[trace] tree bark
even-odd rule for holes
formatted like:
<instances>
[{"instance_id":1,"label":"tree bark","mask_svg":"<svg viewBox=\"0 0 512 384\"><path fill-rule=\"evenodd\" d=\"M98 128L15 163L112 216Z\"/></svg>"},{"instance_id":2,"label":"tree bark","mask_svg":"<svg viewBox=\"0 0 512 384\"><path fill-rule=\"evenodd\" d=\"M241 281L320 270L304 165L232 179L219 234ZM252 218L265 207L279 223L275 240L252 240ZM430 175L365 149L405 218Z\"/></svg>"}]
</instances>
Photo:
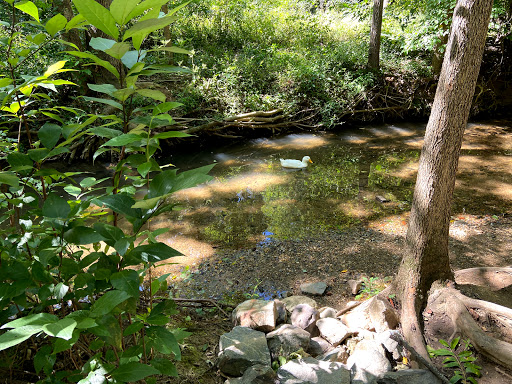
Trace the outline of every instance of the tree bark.
<instances>
[{"instance_id":1,"label":"tree bark","mask_svg":"<svg viewBox=\"0 0 512 384\"><path fill-rule=\"evenodd\" d=\"M483 52L492 4L492 0L459 0L454 11L453 21L434 102L429 121L426 130L424 145L422 149L406 242L406 251L401 264L396 281L397 292L402 304L401 318L404 336L423 357L428 357L424 344L418 316L426 302L428 291L434 282L454 278L450 268L448 250L449 226L452 198L459 156L463 135L468 119Z\"/></svg>"},{"instance_id":2,"label":"tree bark","mask_svg":"<svg viewBox=\"0 0 512 384\"><path fill-rule=\"evenodd\" d=\"M380 63L380 44L381 36L382 20L383 8L384 0L374 0L372 22L370 34L370 43L368 59L368 68L378 70Z\"/></svg>"}]
</instances>

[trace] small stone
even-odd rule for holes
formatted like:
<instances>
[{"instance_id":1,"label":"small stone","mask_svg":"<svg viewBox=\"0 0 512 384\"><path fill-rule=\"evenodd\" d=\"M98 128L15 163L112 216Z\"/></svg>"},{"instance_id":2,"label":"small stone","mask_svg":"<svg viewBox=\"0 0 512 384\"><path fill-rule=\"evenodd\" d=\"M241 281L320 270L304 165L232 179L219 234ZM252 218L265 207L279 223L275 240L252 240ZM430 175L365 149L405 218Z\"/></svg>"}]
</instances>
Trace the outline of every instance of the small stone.
<instances>
[{"instance_id":1,"label":"small stone","mask_svg":"<svg viewBox=\"0 0 512 384\"><path fill-rule=\"evenodd\" d=\"M306 296L296 295L298 296L290 296L283 299L281 301L285 303L286 309L287 311L291 313L295 307L296 306L300 304L307 304L314 308L315 308L319 307L315 300L312 299Z\"/></svg>"},{"instance_id":2,"label":"small stone","mask_svg":"<svg viewBox=\"0 0 512 384\"><path fill-rule=\"evenodd\" d=\"M277 374L281 384L315 383L322 384L350 384L350 372L340 363L323 361L319 361L310 357L303 359L295 359L288 362L277 370Z\"/></svg>"},{"instance_id":3,"label":"small stone","mask_svg":"<svg viewBox=\"0 0 512 384\"><path fill-rule=\"evenodd\" d=\"M276 360L281 355L286 357L290 354L297 351L302 350L306 351L309 347L310 341L310 333L296 326L288 324L284 324L279 326L276 330L269 333L266 336L272 360Z\"/></svg>"},{"instance_id":4,"label":"small stone","mask_svg":"<svg viewBox=\"0 0 512 384\"><path fill-rule=\"evenodd\" d=\"M314 308L307 304L300 304L295 307L291 315L291 322L292 324L305 330L313 336L318 336L318 331L316 324L317 320L320 319L320 315L318 311Z\"/></svg>"},{"instance_id":5,"label":"small stone","mask_svg":"<svg viewBox=\"0 0 512 384\"><path fill-rule=\"evenodd\" d=\"M277 310L275 302L262 300L252 299L253 300L248 300L238 305L232 313L232 318L235 325L239 325L243 327L247 327L264 332L268 332L275 329L277 317Z\"/></svg>"},{"instance_id":6,"label":"small stone","mask_svg":"<svg viewBox=\"0 0 512 384\"><path fill-rule=\"evenodd\" d=\"M440 380L432 373L430 371L418 369L408 369L404 370L400 370L395 372L388 372L384 374L382 379L378 381L387 384L426 384L424 383L433 384L439 384Z\"/></svg>"},{"instance_id":7,"label":"small stone","mask_svg":"<svg viewBox=\"0 0 512 384\"><path fill-rule=\"evenodd\" d=\"M396 328L399 322L399 318L396 312L386 300L377 296L372 298L372 301L368 309L370 318L374 327L377 332L384 332Z\"/></svg>"},{"instance_id":8,"label":"small stone","mask_svg":"<svg viewBox=\"0 0 512 384\"><path fill-rule=\"evenodd\" d=\"M352 294L353 295L357 295L362 285L362 281L350 280L348 280L347 283L350 289L350 291Z\"/></svg>"},{"instance_id":9,"label":"small stone","mask_svg":"<svg viewBox=\"0 0 512 384\"><path fill-rule=\"evenodd\" d=\"M274 300L274 301L276 305L277 315L276 324L281 324L286 323L287 319L287 315L285 303L280 300Z\"/></svg>"},{"instance_id":10,"label":"small stone","mask_svg":"<svg viewBox=\"0 0 512 384\"><path fill-rule=\"evenodd\" d=\"M390 201L391 200L387 199L384 197L380 195L377 195L375 198L376 201L380 203L385 203Z\"/></svg>"},{"instance_id":11,"label":"small stone","mask_svg":"<svg viewBox=\"0 0 512 384\"><path fill-rule=\"evenodd\" d=\"M391 370L391 364L382 354L375 350L357 350L348 358L347 365L351 370L353 384L358 384L375 383L377 378L384 375L387 372Z\"/></svg>"},{"instance_id":12,"label":"small stone","mask_svg":"<svg viewBox=\"0 0 512 384\"><path fill-rule=\"evenodd\" d=\"M245 371L242 377L237 378L233 378L226 380L225 384L275 384L277 377L277 375L271 367L259 364L250 367Z\"/></svg>"},{"instance_id":13,"label":"small stone","mask_svg":"<svg viewBox=\"0 0 512 384\"><path fill-rule=\"evenodd\" d=\"M335 318L338 311L336 309L329 307L323 307L319 309L320 317L321 318L326 318L328 317Z\"/></svg>"},{"instance_id":14,"label":"small stone","mask_svg":"<svg viewBox=\"0 0 512 384\"><path fill-rule=\"evenodd\" d=\"M325 354L326 353L333 349L333 346L327 341L321 337L313 337L310 341L309 348L307 352L311 354L314 357Z\"/></svg>"},{"instance_id":15,"label":"small stone","mask_svg":"<svg viewBox=\"0 0 512 384\"><path fill-rule=\"evenodd\" d=\"M313 283L305 283L300 286L301 293L306 294L308 294L320 296L324 294L327 287L327 284L324 282L315 282Z\"/></svg>"},{"instance_id":16,"label":"small stone","mask_svg":"<svg viewBox=\"0 0 512 384\"><path fill-rule=\"evenodd\" d=\"M349 355L347 347L343 345L344 346L339 346L333 349L318 357L318 360L335 362L339 362L345 364L346 364L348 359Z\"/></svg>"},{"instance_id":17,"label":"small stone","mask_svg":"<svg viewBox=\"0 0 512 384\"><path fill-rule=\"evenodd\" d=\"M316 324L320 332L321 336L334 346L341 344L346 338L352 334L344 324L340 321L336 319L332 318L325 318L323 319L319 319Z\"/></svg>"}]
</instances>

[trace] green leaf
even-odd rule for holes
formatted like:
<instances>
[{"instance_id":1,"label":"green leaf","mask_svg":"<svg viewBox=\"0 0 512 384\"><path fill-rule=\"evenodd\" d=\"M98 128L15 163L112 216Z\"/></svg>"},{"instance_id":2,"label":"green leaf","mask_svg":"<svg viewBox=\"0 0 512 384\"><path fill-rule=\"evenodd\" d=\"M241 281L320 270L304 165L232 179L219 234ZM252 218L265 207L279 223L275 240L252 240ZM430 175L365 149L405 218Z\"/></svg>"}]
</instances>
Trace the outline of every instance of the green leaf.
<instances>
[{"instance_id":1,"label":"green leaf","mask_svg":"<svg viewBox=\"0 0 512 384\"><path fill-rule=\"evenodd\" d=\"M94 230L103 236L104 241L110 246L114 246L115 242L125 237L124 232L118 227L113 226L102 222L94 224Z\"/></svg>"},{"instance_id":2,"label":"green leaf","mask_svg":"<svg viewBox=\"0 0 512 384\"><path fill-rule=\"evenodd\" d=\"M141 62L145 57L148 51L142 50L139 51L130 51L126 52L124 56L120 59L130 70L129 74L128 75L132 74L132 69L135 73L141 71L145 64ZM134 67L138 62L139 66L135 67Z\"/></svg>"},{"instance_id":3,"label":"green leaf","mask_svg":"<svg viewBox=\"0 0 512 384\"><path fill-rule=\"evenodd\" d=\"M125 88L117 91L113 94L113 96L122 102L126 101L135 91L131 88Z\"/></svg>"},{"instance_id":4,"label":"green leaf","mask_svg":"<svg viewBox=\"0 0 512 384\"><path fill-rule=\"evenodd\" d=\"M136 271L132 270L123 270L125 271L118 272L111 275L110 280L113 287L128 294L133 297L138 297L140 292L139 289L140 282L139 281L139 275Z\"/></svg>"},{"instance_id":5,"label":"green leaf","mask_svg":"<svg viewBox=\"0 0 512 384\"><path fill-rule=\"evenodd\" d=\"M71 209L67 201L54 193L50 193L45 201L43 205L42 212L44 216L51 218L67 218L71 210Z\"/></svg>"},{"instance_id":6,"label":"green leaf","mask_svg":"<svg viewBox=\"0 0 512 384\"><path fill-rule=\"evenodd\" d=\"M51 353L52 349L50 345L46 345L42 347L41 347L34 357L34 366L36 373L39 373L43 367L48 366L48 365L53 366L56 360L56 356L51 356Z\"/></svg>"},{"instance_id":7,"label":"green leaf","mask_svg":"<svg viewBox=\"0 0 512 384\"><path fill-rule=\"evenodd\" d=\"M41 327L36 327L28 325L11 330L0 335L0 351L4 350L13 346L21 343L29 338L33 335L38 333L41 331Z\"/></svg>"},{"instance_id":8,"label":"green leaf","mask_svg":"<svg viewBox=\"0 0 512 384\"><path fill-rule=\"evenodd\" d=\"M66 27L66 31L68 31L86 22L86 21L83 15L79 14L77 15L76 15L67 23ZM78 51L78 48L74 48L77 49Z\"/></svg>"},{"instance_id":9,"label":"green leaf","mask_svg":"<svg viewBox=\"0 0 512 384\"><path fill-rule=\"evenodd\" d=\"M164 260L177 256L181 256L182 254L176 250L163 243L156 243L152 244L139 245L129 252L126 257L131 266L137 264L141 262L148 263L152 263Z\"/></svg>"},{"instance_id":10,"label":"green leaf","mask_svg":"<svg viewBox=\"0 0 512 384\"><path fill-rule=\"evenodd\" d=\"M153 138L157 139L161 139L176 138L187 137L192 136L188 134L183 132L171 131L167 131L169 132L164 132L154 135Z\"/></svg>"},{"instance_id":11,"label":"green leaf","mask_svg":"<svg viewBox=\"0 0 512 384\"><path fill-rule=\"evenodd\" d=\"M41 330L43 325L54 322L58 321L58 317L52 314L44 313L38 313L36 314L30 315L14 320L3 325L0 329L13 328L18 328L29 325L34 326L39 326Z\"/></svg>"},{"instance_id":12,"label":"green leaf","mask_svg":"<svg viewBox=\"0 0 512 384\"><path fill-rule=\"evenodd\" d=\"M480 370L483 368L475 364L470 363L466 363L464 364L466 372L469 372L477 376L480 376Z\"/></svg>"},{"instance_id":13,"label":"green leaf","mask_svg":"<svg viewBox=\"0 0 512 384\"><path fill-rule=\"evenodd\" d=\"M135 333L141 330L144 326L145 325L141 322L135 322L125 328L123 334L125 336L127 336Z\"/></svg>"},{"instance_id":14,"label":"green leaf","mask_svg":"<svg viewBox=\"0 0 512 384\"><path fill-rule=\"evenodd\" d=\"M110 6L110 11L112 15L116 22L120 25L125 25L129 20L128 16L137 5L140 0L113 0Z\"/></svg>"},{"instance_id":15,"label":"green leaf","mask_svg":"<svg viewBox=\"0 0 512 384\"><path fill-rule=\"evenodd\" d=\"M459 343L460 339L460 337L457 337L453 339L450 344L450 348L453 350L455 350L457 347Z\"/></svg>"},{"instance_id":16,"label":"green leaf","mask_svg":"<svg viewBox=\"0 0 512 384\"><path fill-rule=\"evenodd\" d=\"M55 124L50 123L46 123L38 130L38 135L39 139L45 148L53 149L59 140L61 136L62 131L62 127Z\"/></svg>"},{"instance_id":17,"label":"green leaf","mask_svg":"<svg viewBox=\"0 0 512 384\"><path fill-rule=\"evenodd\" d=\"M32 2L30 1L22 1L14 5L16 6L14 7L29 15L33 18L39 22L39 15L37 6Z\"/></svg>"},{"instance_id":18,"label":"green leaf","mask_svg":"<svg viewBox=\"0 0 512 384\"><path fill-rule=\"evenodd\" d=\"M44 325L42 329L48 335L66 340L70 340L72 337L73 331L78 323L73 319L67 317L62 319L55 323Z\"/></svg>"},{"instance_id":19,"label":"green leaf","mask_svg":"<svg viewBox=\"0 0 512 384\"><path fill-rule=\"evenodd\" d=\"M135 36L144 36L150 33L160 29L168 25L177 20L177 17L173 16L164 16L166 17L144 20L139 22L125 32L123 36L123 41ZM137 49L140 47L136 47L134 43L135 48Z\"/></svg>"},{"instance_id":20,"label":"green leaf","mask_svg":"<svg viewBox=\"0 0 512 384\"><path fill-rule=\"evenodd\" d=\"M168 112L169 110L174 109L178 107L183 106L183 104L178 102L167 102L159 104L153 108L153 115L156 115Z\"/></svg>"},{"instance_id":21,"label":"green leaf","mask_svg":"<svg viewBox=\"0 0 512 384\"><path fill-rule=\"evenodd\" d=\"M84 99L90 101L97 102L112 106L113 107L120 110L123 110L123 106L119 103L113 100L109 99L96 98L94 97L83 96Z\"/></svg>"},{"instance_id":22,"label":"green leaf","mask_svg":"<svg viewBox=\"0 0 512 384\"><path fill-rule=\"evenodd\" d=\"M448 342L442 339L439 340L440 344L441 344L446 347L449 348L450 348L450 346Z\"/></svg>"},{"instance_id":23,"label":"green leaf","mask_svg":"<svg viewBox=\"0 0 512 384\"><path fill-rule=\"evenodd\" d=\"M32 161L37 162L39 162L47 157L50 152L50 150L46 148L37 148L33 149L28 149L27 153Z\"/></svg>"},{"instance_id":24,"label":"green leaf","mask_svg":"<svg viewBox=\"0 0 512 384\"><path fill-rule=\"evenodd\" d=\"M150 76L151 75L162 73L191 73L190 69L186 68L168 65L153 65L146 67L146 70L140 71L140 75Z\"/></svg>"},{"instance_id":25,"label":"green leaf","mask_svg":"<svg viewBox=\"0 0 512 384\"><path fill-rule=\"evenodd\" d=\"M136 92L141 95L141 96L150 98L161 102L165 102L166 98L165 93L164 95L161 91L148 89L140 89L136 91Z\"/></svg>"},{"instance_id":26,"label":"green leaf","mask_svg":"<svg viewBox=\"0 0 512 384\"><path fill-rule=\"evenodd\" d=\"M179 345L174 336L169 330L163 327L159 326L151 326L147 328L146 333L148 337L148 346L153 348L159 352L167 355L173 353L178 361L181 359L181 353Z\"/></svg>"},{"instance_id":27,"label":"green leaf","mask_svg":"<svg viewBox=\"0 0 512 384\"><path fill-rule=\"evenodd\" d=\"M132 296L123 291L113 290L106 293L101 297L92 305L90 315L92 317L100 317L104 316L109 313L117 306Z\"/></svg>"},{"instance_id":28,"label":"green leaf","mask_svg":"<svg viewBox=\"0 0 512 384\"><path fill-rule=\"evenodd\" d=\"M111 139L102 145L102 147L115 146L124 146L141 140L141 136L136 134L123 134Z\"/></svg>"},{"instance_id":29,"label":"green leaf","mask_svg":"<svg viewBox=\"0 0 512 384\"><path fill-rule=\"evenodd\" d=\"M101 137L110 138L108 139L118 136L122 134L122 132L116 129L114 129L103 127L94 127L89 130L89 132Z\"/></svg>"},{"instance_id":30,"label":"green leaf","mask_svg":"<svg viewBox=\"0 0 512 384\"><path fill-rule=\"evenodd\" d=\"M5 184L14 187L18 187L19 185L19 179L16 175L15 173L7 171L3 171L1 172L0 173L0 184Z\"/></svg>"},{"instance_id":31,"label":"green leaf","mask_svg":"<svg viewBox=\"0 0 512 384\"><path fill-rule=\"evenodd\" d=\"M106 69L110 72L118 79L120 78L119 72L117 70L114 66L107 61L101 59L95 55L91 53L87 52L73 51L65 51L65 53L78 57L82 58L86 58L94 61L94 63L101 66ZM80 1L82 0L77 0Z\"/></svg>"},{"instance_id":32,"label":"green leaf","mask_svg":"<svg viewBox=\"0 0 512 384\"><path fill-rule=\"evenodd\" d=\"M103 51L104 52L109 49L116 44L116 41L114 40L99 37L95 37L91 39L90 44L91 47L97 50Z\"/></svg>"},{"instance_id":33,"label":"green leaf","mask_svg":"<svg viewBox=\"0 0 512 384\"><path fill-rule=\"evenodd\" d=\"M122 42L117 42L109 49L105 50L105 53L117 59L121 59L129 50L130 49L130 45L126 43Z\"/></svg>"},{"instance_id":34,"label":"green leaf","mask_svg":"<svg viewBox=\"0 0 512 384\"><path fill-rule=\"evenodd\" d=\"M152 366L157 369L160 373L164 375L176 377L178 376L178 372L176 367L170 360L163 358L155 358L150 361L151 366Z\"/></svg>"},{"instance_id":35,"label":"green leaf","mask_svg":"<svg viewBox=\"0 0 512 384\"><path fill-rule=\"evenodd\" d=\"M64 233L64 239L69 243L79 245L83 245L100 242L100 241L104 240L104 237L93 229L89 227L81 226L77 226L72 228Z\"/></svg>"},{"instance_id":36,"label":"green leaf","mask_svg":"<svg viewBox=\"0 0 512 384\"><path fill-rule=\"evenodd\" d=\"M117 40L119 36L119 31L116 25L116 22L111 13L104 7L94 0L73 0L73 3L79 12L79 13L83 15L88 22L108 35L112 37Z\"/></svg>"},{"instance_id":37,"label":"green leaf","mask_svg":"<svg viewBox=\"0 0 512 384\"><path fill-rule=\"evenodd\" d=\"M136 218L141 218L141 211L137 209L133 209L132 206L135 202L131 196L125 193L118 193L118 194L106 196L99 198L95 200L95 204L99 205L99 206L103 205L122 215L131 217Z\"/></svg>"},{"instance_id":38,"label":"green leaf","mask_svg":"<svg viewBox=\"0 0 512 384\"><path fill-rule=\"evenodd\" d=\"M63 15L59 13L51 18L46 24L45 27L46 31L53 37L61 30L64 29L68 21L67 20Z\"/></svg>"},{"instance_id":39,"label":"green leaf","mask_svg":"<svg viewBox=\"0 0 512 384\"><path fill-rule=\"evenodd\" d=\"M64 187L64 189L65 191L72 196L76 197L80 195L82 192L81 188L75 186L70 184L69 184Z\"/></svg>"},{"instance_id":40,"label":"green leaf","mask_svg":"<svg viewBox=\"0 0 512 384\"><path fill-rule=\"evenodd\" d=\"M29 171L33 168L33 162L28 155L18 152L10 152L7 157L7 161L11 167L13 171L19 172L23 175L27 175Z\"/></svg>"},{"instance_id":41,"label":"green leaf","mask_svg":"<svg viewBox=\"0 0 512 384\"><path fill-rule=\"evenodd\" d=\"M111 96L118 90L115 86L109 83L103 84L93 84L89 83L87 84L89 88L90 89L96 92L101 93L107 94Z\"/></svg>"},{"instance_id":42,"label":"green leaf","mask_svg":"<svg viewBox=\"0 0 512 384\"><path fill-rule=\"evenodd\" d=\"M113 378L121 382L133 382L144 379L148 376L157 374L161 373L155 368L138 362L127 362L129 363L119 365L119 368L115 369L111 374Z\"/></svg>"},{"instance_id":43,"label":"green leaf","mask_svg":"<svg viewBox=\"0 0 512 384\"><path fill-rule=\"evenodd\" d=\"M179 47L173 46L171 47L160 47L155 49L149 50L150 52L153 51L164 51L176 53L181 54L192 55L192 52L188 50Z\"/></svg>"},{"instance_id":44,"label":"green leaf","mask_svg":"<svg viewBox=\"0 0 512 384\"><path fill-rule=\"evenodd\" d=\"M141 15L148 10L155 8L157 8L159 11L162 6L168 2L168 0L146 0L136 5L138 6L134 7L127 17L127 20L130 20Z\"/></svg>"}]
</instances>

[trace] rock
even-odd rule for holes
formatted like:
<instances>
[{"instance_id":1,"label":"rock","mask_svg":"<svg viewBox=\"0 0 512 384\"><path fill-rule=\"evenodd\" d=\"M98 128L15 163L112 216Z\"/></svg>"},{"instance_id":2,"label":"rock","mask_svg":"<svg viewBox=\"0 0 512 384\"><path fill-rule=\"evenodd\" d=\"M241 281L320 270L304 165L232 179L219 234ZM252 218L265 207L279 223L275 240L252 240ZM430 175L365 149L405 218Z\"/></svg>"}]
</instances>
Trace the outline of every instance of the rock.
<instances>
[{"instance_id":1,"label":"rock","mask_svg":"<svg viewBox=\"0 0 512 384\"><path fill-rule=\"evenodd\" d=\"M272 360L276 360L280 356L288 356L292 353L301 350L307 351L310 343L310 333L296 326L288 324L284 324L279 326L276 330L271 332L266 335L268 345Z\"/></svg>"},{"instance_id":2,"label":"rock","mask_svg":"<svg viewBox=\"0 0 512 384\"><path fill-rule=\"evenodd\" d=\"M300 289L302 294L308 294L320 296L324 294L327 287L327 284L324 282L315 282L313 283L307 283L301 284Z\"/></svg>"},{"instance_id":3,"label":"rock","mask_svg":"<svg viewBox=\"0 0 512 384\"><path fill-rule=\"evenodd\" d=\"M404 355L403 352L403 348L397 341L393 340L390 336L398 331L388 331L377 334L377 341L392 355L394 360L398 361L401 360Z\"/></svg>"},{"instance_id":4,"label":"rock","mask_svg":"<svg viewBox=\"0 0 512 384\"><path fill-rule=\"evenodd\" d=\"M262 300L252 299L253 300L248 300L238 305L232 313L232 318L235 326L247 327L264 332L268 332L275 329L277 317L277 310L275 302Z\"/></svg>"},{"instance_id":5,"label":"rock","mask_svg":"<svg viewBox=\"0 0 512 384\"><path fill-rule=\"evenodd\" d=\"M298 304L293 310L291 314L291 323L296 326L301 328L309 332L313 337L318 335L318 330L316 326L317 319L320 319L320 315L318 311L310 305L306 304Z\"/></svg>"},{"instance_id":6,"label":"rock","mask_svg":"<svg viewBox=\"0 0 512 384\"><path fill-rule=\"evenodd\" d=\"M338 311L336 309L329 307L323 307L318 310L320 314L320 318L326 318L328 317L335 318Z\"/></svg>"},{"instance_id":7,"label":"rock","mask_svg":"<svg viewBox=\"0 0 512 384\"><path fill-rule=\"evenodd\" d=\"M399 322L399 319L397 314L393 308L386 299L376 296L371 299L371 302L368 308L369 316L374 328L378 333L387 331L393 329L395 329Z\"/></svg>"},{"instance_id":8,"label":"rock","mask_svg":"<svg viewBox=\"0 0 512 384\"><path fill-rule=\"evenodd\" d=\"M357 295L362 285L362 281L350 280L348 280L347 283L350 289L350 291L352 294L353 295Z\"/></svg>"},{"instance_id":9,"label":"rock","mask_svg":"<svg viewBox=\"0 0 512 384\"><path fill-rule=\"evenodd\" d=\"M316 324L320 332L321 336L334 346L336 346L343 342L346 338L352 334L346 326L340 321L336 319L332 318L326 318L322 319L319 319Z\"/></svg>"},{"instance_id":10,"label":"rock","mask_svg":"<svg viewBox=\"0 0 512 384\"><path fill-rule=\"evenodd\" d=\"M380 384L438 384L442 382L432 373L430 371L417 369L407 369L405 370L401 370L394 372L388 372L383 375L383 377L378 379L376 383Z\"/></svg>"},{"instance_id":11,"label":"rock","mask_svg":"<svg viewBox=\"0 0 512 384\"><path fill-rule=\"evenodd\" d=\"M225 384L275 384L277 380L277 375L271 367L263 365L255 365L248 368L244 373L242 377L236 378L232 378L225 381Z\"/></svg>"},{"instance_id":12,"label":"rock","mask_svg":"<svg viewBox=\"0 0 512 384\"><path fill-rule=\"evenodd\" d=\"M274 301L276 305L277 315L276 324L281 324L286 323L287 319L287 315L285 303L279 300L274 300Z\"/></svg>"},{"instance_id":13,"label":"rock","mask_svg":"<svg viewBox=\"0 0 512 384\"><path fill-rule=\"evenodd\" d=\"M375 384L378 377L382 376L387 372L391 370L391 364L381 353L376 350L357 350L347 359L347 366L351 369L352 383L355 384Z\"/></svg>"},{"instance_id":14,"label":"rock","mask_svg":"<svg viewBox=\"0 0 512 384\"><path fill-rule=\"evenodd\" d=\"M310 339L309 349L306 351L314 357L325 354L326 353L333 349L333 346L327 341L321 337L314 337Z\"/></svg>"},{"instance_id":15,"label":"rock","mask_svg":"<svg viewBox=\"0 0 512 384\"><path fill-rule=\"evenodd\" d=\"M380 343L375 340L367 339L363 339L358 342L355 347L353 351L353 353L357 352L358 351L372 351L372 350L376 351L385 357L386 356L385 349Z\"/></svg>"},{"instance_id":16,"label":"rock","mask_svg":"<svg viewBox=\"0 0 512 384\"><path fill-rule=\"evenodd\" d=\"M320 361L310 357L310 358L292 360L279 368L277 374L281 384L308 384L312 383L325 384L350 384L350 372L345 368L343 364L334 362Z\"/></svg>"},{"instance_id":17,"label":"rock","mask_svg":"<svg viewBox=\"0 0 512 384\"><path fill-rule=\"evenodd\" d=\"M343 345L344 346L339 346L329 351L322 355L317 357L318 360L335 362L339 362L345 364L346 364L349 356L348 349L347 347Z\"/></svg>"},{"instance_id":18,"label":"rock","mask_svg":"<svg viewBox=\"0 0 512 384\"><path fill-rule=\"evenodd\" d=\"M247 327L235 326L231 332L221 335L219 345L218 365L220 370L224 373L231 376L242 376L246 369L254 365L260 364L267 366L271 365L270 355L265 334Z\"/></svg>"},{"instance_id":19,"label":"rock","mask_svg":"<svg viewBox=\"0 0 512 384\"><path fill-rule=\"evenodd\" d=\"M369 316L368 312L368 308L371 303L371 299L367 300L349 312L341 316L341 321L349 328L353 329L360 328L369 330L373 330L373 325Z\"/></svg>"},{"instance_id":20,"label":"rock","mask_svg":"<svg viewBox=\"0 0 512 384\"><path fill-rule=\"evenodd\" d=\"M281 301L285 303L286 309L287 311L291 313L295 307L296 306L300 304L307 304L314 308L318 307L316 301L306 296L302 296L298 295L299 296L290 296L283 299Z\"/></svg>"},{"instance_id":21,"label":"rock","mask_svg":"<svg viewBox=\"0 0 512 384\"><path fill-rule=\"evenodd\" d=\"M385 203L390 201L390 200L380 195L377 195L375 198L376 201L380 203Z\"/></svg>"}]
</instances>

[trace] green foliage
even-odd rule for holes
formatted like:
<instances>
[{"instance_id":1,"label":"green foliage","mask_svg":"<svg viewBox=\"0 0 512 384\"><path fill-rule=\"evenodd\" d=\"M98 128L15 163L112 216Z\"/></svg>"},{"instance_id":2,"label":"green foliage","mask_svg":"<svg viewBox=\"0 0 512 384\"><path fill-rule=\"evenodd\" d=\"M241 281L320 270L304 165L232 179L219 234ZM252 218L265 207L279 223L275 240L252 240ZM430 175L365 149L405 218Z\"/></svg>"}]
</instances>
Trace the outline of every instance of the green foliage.
<instances>
[{"instance_id":1,"label":"green foliage","mask_svg":"<svg viewBox=\"0 0 512 384\"><path fill-rule=\"evenodd\" d=\"M362 278L363 282L362 283L362 287L359 294L356 296L356 300L365 299L372 297L376 295L384 289L390 283L391 279L390 277L381 278L377 277L366 277L366 276Z\"/></svg>"},{"instance_id":2,"label":"green foliage","mask_svg":"<svg viewBox=\"0 0 512 384\"><path fill-rule=\"evenodd\" d=\"M158 18L162 1L114 1L109 11L94 1L79 0L75 4L81 13L68 22L59 14L44 21L39 8L30 1L7 1L11 23L5 22L8 37L0 42L6 51L5 72L0 79L0 125L20 127L19 141L9 141L2 132L0 149L4 165L0 175L1 236L0 241L0 350L4 352L11 367L16 360L16 349L29 340L37 349L34 359L34 369L41 379L39 383L88 382L153 380L154 375L178 375L173 361L182 358L179 344L186 333L168 328L169 316L177 312L172 299L154 299L157 292L167 290L166 275L154 279L151 272L157 264L181 254L157 239L164 231L150 229L150 219L175 207L166 201L172 193L209 180L210 166L179 173L175 170L165 170L153 159L161 140L188 136L174 131L154 133L155 128L171 126L174 122L168 112L181 104L167 101L159 91L140 89L136 86L138 76L184 70L176 67L147 65L144 61L145 53L140 47L149 34L176 19L172 14L183 5ZM58 40L61 34L76 26L91 24L112 38L95 38L91 45L111 56L115 65L89 52L67 51L72 55L105 68L117 77L118 84L89 84L90 89L109 98L89 97L87 101L108 104L118 110L118 114L103 116L56 105L58 87L75 85L58 77L69 70L64 59L52 64L40 75L23 74L24 62L48 42ZM56 155L68 152L76 141L91 136L101 137L105 142L95 154L95 158L105 152L118 153L119 159L109 186L101 179L75 172L60 172L45 164ZM39 34L26 36L29 48L21 51L15 48L16 39L24 38L19 31L26 21L17 22L20 12L30 17L30 24ZM149 307L141 309L142 281L148 280ZM136 107L132 103L134 94L143 97L149 105ZM65 368L59 360L74 354L73 367ZM67 123L63 112L81 116Z\"/></svg>"},{"instance_id":3,"label":"green foliage","mask_svg":"<svg viewBox=\"0 0 512 384\"><path fill-rule=\"evenodd\" d=\"M446 368L454 369L453 375L449 382L453 383L472 384L477 384L475 377L481 377L481 367L473 363L476 359L473 355L472 346L468 340L464 340L461 342L460 337L455 337L450 343L442 339L438 341L446 348L433 349L429 346L426 346L431 357L442 356L446 356L443 362L443 366ZM459 348L460 352L456 352Z\"/></svg>"}]
</instances>

